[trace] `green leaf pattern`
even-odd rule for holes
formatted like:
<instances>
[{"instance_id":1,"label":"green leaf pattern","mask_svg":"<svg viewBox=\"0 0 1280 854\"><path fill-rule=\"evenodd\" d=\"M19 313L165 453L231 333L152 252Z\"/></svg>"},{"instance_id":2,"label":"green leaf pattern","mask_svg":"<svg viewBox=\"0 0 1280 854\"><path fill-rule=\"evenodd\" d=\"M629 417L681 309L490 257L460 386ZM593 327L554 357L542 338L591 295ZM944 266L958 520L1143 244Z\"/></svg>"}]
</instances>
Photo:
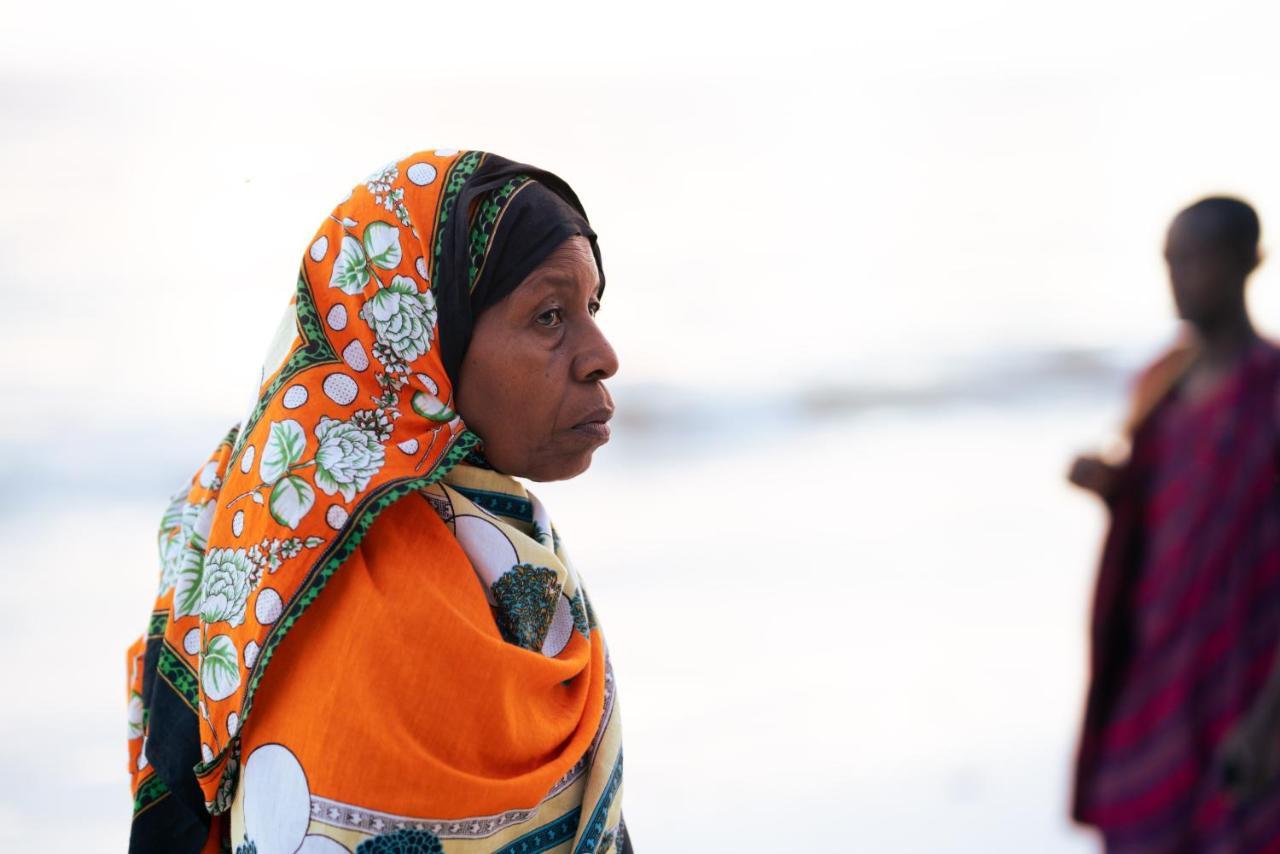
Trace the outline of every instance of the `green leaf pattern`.
<instances>
[{"instance_id":1,"label":"green leaf pattern","mask_svg":"<svg viewBox=\"0 0 1280 854\"><path fill-rule=\"evenodd\" d=\"M200 664L200 675L202 688L208 697L215 701L220 701L232 695L239 688L241 680L238 662L238 651L233 640L228 635L222 634L211 637L202 652Z\"/></svg>"},{"instance_id":2,"label":"green leaf pattern","mask_svg":"<svg viewBox=\"0 0 1280 854\"><path fill-rule=\"evenodd\" d=\"M131 691L128 706L128 737L132 739L142 737L144 730L144 705L141 695L135 691Z\"/></svg>"},{"instance_id":3,"label":"green leaf pattern","mask_svg":"<svg viewBox=\"0 0 1280 854\"><path fill-rule=\"evenodd\" d=\"M275 483L289 468L300 460L306 448L306 439L304 430L296 420L285 420L271 423L268 438L265 444L259 468L260 478L265 485Z\"/></svg>"},{"instance_id":4,"label":"green leaf pattern","mask_svg":"<svg viewBox=\"0 0 1280 854\"><path fill-rule=\"evenodd\" d=\"M399 265L402 256L398 228L384 221L373 221L366 226L363 237L363 247L369 261L375 266L383 270L393 270Z\"/></svg>"},{"instance_id":5,"label":"green leaf pattern","mask_svg":"<svg viewBox=\"0 0 1280 854\"><path fill-rule=\"evenodd\" d=\"M185 492L174 497L162 518L159 540L161 563L160 596L178 585L184 572L190 565L194 551L196 559L202 553L211 526L214 509L214 502L189 503Z\"/></svg>"},{"instance_id":6,"label":"green leaf pattern","mask_svg":"<svg viewBox=\"0 0 1280 854\"><path fill-rule=\"evenodd\" d=\"M176 585L183 553L189 533L184 534L183 524L184 512L188 505L186 499L189 491L183 490L174 497L163 515L158 537L158 543L160 555L161 574L158 595L162 595Z\"/></svg>"},{"instance_id":7,"label":"green leaf pattern","mask_svg":"<svg viewBox=\"0 0 1280 854\"><path fill-rule=\"evenodd\" d=\"M277 522L295 530L303 518L315 503L315 490L303 478L295 474L290 474L277 482L272 490L269 502L269 509L272 516Z\"/></svg>"},{"instance_id":8,"label":"green leaf pattern","mask_svg":"<svg viewBox=\"0 0 1280 854\"><path fill-rule=\"evenodd\" d=\"M203 558L215 508L214 501L193 503L184 502L178 527L170 533L172 538L165 544L162 531L162 554L165 561L163 565L162 592L172 587L175 591L172 606L174 619L196 614L198 610L203 572Z\"/></svg>"},{"instance_id":9,"label":"green leaf pattern","mask_svg":"<svg viewBox=\"0 0 1280 854\"><path fill-rule=\"evenodd\" d=\"M400 264L402 257L399 229L395 226L380 220L369 223L365 228L362 239L358 240L349 233L343 236L337 257L330 278L329 287L335 287L350 295L360 294L369 283L374 274L374 269L393 270Z\"/></svg>"},{"instance_id":10,"label":"green leaf pattern","mask_svg":"<svg viewBox=\"0 0 1280 854\"><path fill-rule=\"evenodd\" d=\"M360 294L368 284L371 274L368 259L360 242L351 236L343 236L338 257L335 262L328 287L335 287L350 295Z\"/></svg>"},{"instance_id":11,"label":"green leaf pattern","mask_svg":"<svg viewBox=\"0 0 1280 854\"><path fill-rule=\"evenodd\" d=\"M415 412L433 422L441 423L450 421L456 414L452 409L443 403L434 395L424 391L417 391L411 399L411 405Z\"/></svg>"},{"instance_id":12,"label":"green leaf pattern","mask_svg":"<svg viewBox=\"0 0 1280 854\"><path fill-rule=\"evenodd\" d=\"M193 542L192 546L183 552L181 565L177 578L173 601L173 614L175 620L182 617L197 615L200 611L200 605L204 565L203 542L200 542L198 548Z\"/></svg>"}]
</instances>

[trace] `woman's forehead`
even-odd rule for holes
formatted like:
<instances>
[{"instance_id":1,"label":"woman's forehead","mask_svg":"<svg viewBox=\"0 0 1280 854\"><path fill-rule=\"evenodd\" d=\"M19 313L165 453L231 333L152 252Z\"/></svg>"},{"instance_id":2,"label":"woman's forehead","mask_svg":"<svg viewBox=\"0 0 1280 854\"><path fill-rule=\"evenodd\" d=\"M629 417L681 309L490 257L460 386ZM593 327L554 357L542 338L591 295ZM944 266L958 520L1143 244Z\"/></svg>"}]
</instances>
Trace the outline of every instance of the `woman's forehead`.
<instances>
[{"instance_id":1,"label":"woman's forehead","mask_svg":"<svg viewBox=\"0 0 1280 854\"><path fill-rule=\"evenodd\" d=\"M530 285L539 289L599 291L600 287L599 271L588 240L580 235L568 239L548 256L521 284L521 290Z\"/></svg>"}]
</instances>

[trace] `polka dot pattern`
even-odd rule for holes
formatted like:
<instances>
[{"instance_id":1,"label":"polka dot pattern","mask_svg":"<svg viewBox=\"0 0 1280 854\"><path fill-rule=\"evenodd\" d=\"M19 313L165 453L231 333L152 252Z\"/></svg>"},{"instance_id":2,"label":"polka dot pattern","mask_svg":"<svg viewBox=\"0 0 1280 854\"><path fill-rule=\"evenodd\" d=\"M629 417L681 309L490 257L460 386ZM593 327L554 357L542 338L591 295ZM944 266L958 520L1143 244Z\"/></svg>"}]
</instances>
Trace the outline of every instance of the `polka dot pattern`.
<instances>
[{"instance_id":1,"label":"polka dot pattern","mask_svg":"<svg viewBox=\"0 0 1280 854\"><path fill-rule=\"evenodd\" d=\"M260 624L269 625L275 622L283 611L283 605L280 595L273 589L268 587L260 590L256 598L254 610L256 618Z\"/></svg>"},{"instance_id":2,"label":"polka dot pattern","mask_svg":"<svg viewBox=\"0 0 1280 854\"><path fill-rule=\"evenodd\" d=\"M329 311L326 319L330 328L336 331L341 331L346 328L348 321L348 315L346 307L342 304L335 304Z\"/></svg>"},{"instance_id":3,"label":"polka dot pattern","mask_svg":"<svg viewBox=\"0 0 1280 854\"><path fill-rule=\"evenodd\" d=\"M362 344L359 340L352 340L343 351L342 356L347 365L356 371L361 372L366 370L369 366L370 362Z\"/></svg>"},{"instance_id":4,"label":"polka dot pattern","mask_svg":"<svg viewBox=\"0 0 1280 854\"><path fill-rule=\"evenodd\" d=\"M339 405L344 406L351 404L355 399L358 393L358 385L352 377L342 373L332 373L324 379L322 387L326 396Z\"/></svg>"},{"instance_id":5,"label":"polka dot pattern","mask_svg":"<svg viewBox=\"0 0 1280 854\"><path fill-rule=\"evenodd\" d=\"M249 755L241 774L241 785L244 789L243 804L244 835L254 841L258 854L295 854L303 843L310 820L311 797L305 773L293 753L285 745L272 743L260 746Z\"/></svg>"},{"instance_id":6,"label":"polka dot pattern","mask_svg":"<svg viewBox=\"0 0 1280 854\"><path fill-rule=\"evenodd\" d=\"M423 186L430 184L435 180L437 173L435 167L428 163L420 162L415 163L408 167L406 174L409 180L416 185Z\"/></svg>"},{"instance_id":7,"label":"polka dot pattern","mask_svg":"<svg viewBox=\"0 0 1280 854\"><path fill-rule=\"evenodd\" d=\"M282 405L287 409L295 409L304 405L307 401L309 394L306 388L301 385L293 385L288 388L285 393L282 400Z\"/></svg>"}]
</instances>

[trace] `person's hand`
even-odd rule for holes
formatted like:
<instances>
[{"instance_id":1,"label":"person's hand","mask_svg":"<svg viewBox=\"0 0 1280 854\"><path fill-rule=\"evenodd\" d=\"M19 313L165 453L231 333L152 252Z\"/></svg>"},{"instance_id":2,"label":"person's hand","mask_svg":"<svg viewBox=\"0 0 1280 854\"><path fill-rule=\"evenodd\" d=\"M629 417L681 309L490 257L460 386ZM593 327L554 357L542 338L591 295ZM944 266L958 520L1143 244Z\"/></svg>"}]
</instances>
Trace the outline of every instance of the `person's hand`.
<instances>
[{"instance_id":1,"label":"person's hand","mask_svg":"<svg viewBox=\"0 0 1280 854\"><path fill-rule=\"evenodd\" d=\"M1068 473L1068 479L1072 484L1096 494L1107 500L1114 494L1119 478L1120 470L1095 455L1081 455L1074 460Z\"/></svg>"},{"instance_id":2,"label":"person's hand","mask_svg":"<svg viewBox=\"0 0 1280 854\"><path fill-rule=\"evenodd\" d=\"M1255 711L1244 718L1230 731L1219 746L1216 759L1218 777L1231 798L1238 802L1247 802L1262 793L1280 771L1280 721L1275 714L1261 714Z\"/></svg>"}]
</instances>

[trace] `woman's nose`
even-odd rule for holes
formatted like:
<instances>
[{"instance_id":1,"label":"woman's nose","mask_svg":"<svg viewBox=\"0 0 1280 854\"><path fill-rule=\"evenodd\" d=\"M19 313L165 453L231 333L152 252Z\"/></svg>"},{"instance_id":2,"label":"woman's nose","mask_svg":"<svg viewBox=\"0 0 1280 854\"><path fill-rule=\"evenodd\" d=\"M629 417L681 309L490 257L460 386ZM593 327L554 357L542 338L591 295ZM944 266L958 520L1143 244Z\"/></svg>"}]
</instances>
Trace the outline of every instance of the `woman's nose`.
<instances>
[{"instance_id":1,"label":"woman's nose","mask_svg":"<svg viewBox=\"0 0 1280 854\"><path fill-rule=\"evenodd\" d=\"M607 380L616 374L619 366L616 353L598 326L593 321L584 333L579 350L574 359L574 379L583 382Z\"/></svg>"}]
</instances>

